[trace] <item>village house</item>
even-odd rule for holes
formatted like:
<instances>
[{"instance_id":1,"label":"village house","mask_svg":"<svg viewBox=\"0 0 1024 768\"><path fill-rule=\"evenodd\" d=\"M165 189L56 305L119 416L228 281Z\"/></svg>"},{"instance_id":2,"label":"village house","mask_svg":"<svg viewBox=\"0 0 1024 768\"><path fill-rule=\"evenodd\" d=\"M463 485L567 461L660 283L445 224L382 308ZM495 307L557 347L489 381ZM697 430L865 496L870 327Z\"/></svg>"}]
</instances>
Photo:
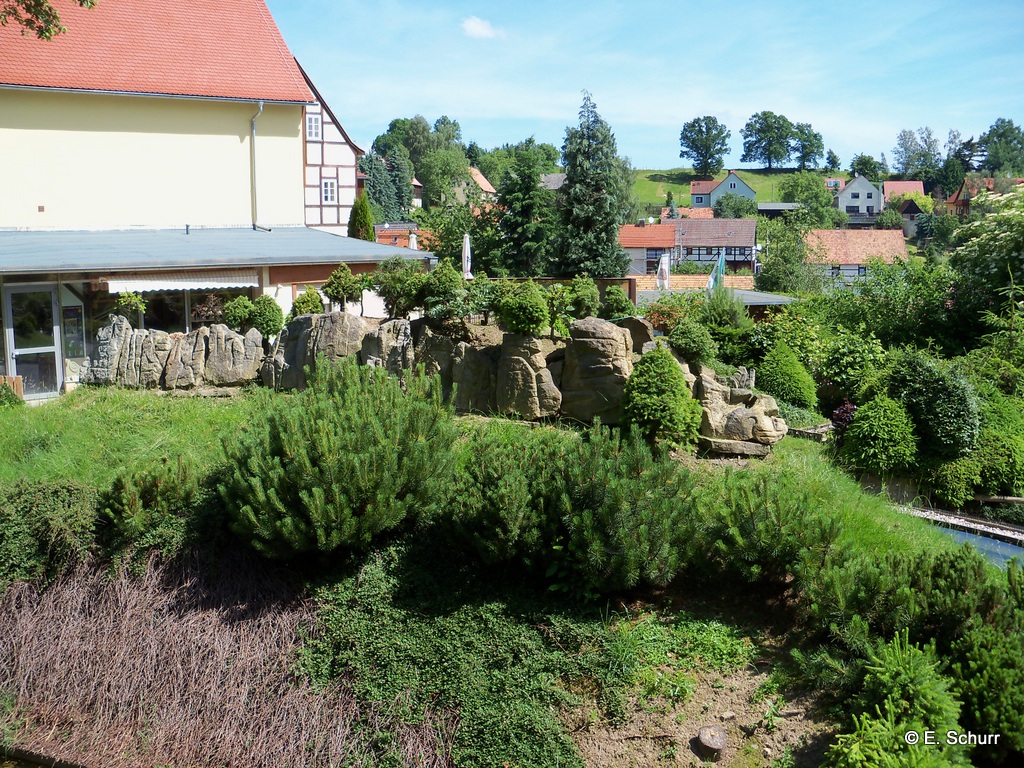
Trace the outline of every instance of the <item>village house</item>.
<instances>
[{"instance_id":1,"label":"village house","mask_svg":"<svg viewBox=\"0 0 1024 768\"><path fill-rule=\"evenodd\" d=\"M756 198L756 192L731 169L724 180L718 181L711 180L707 181L702 180L692 181L690 186L691 196L691 207L696 208L711 208L724 194L729 193L752 200Z\"/></svg>"},{"instance_id":2,"label":"village house","mask_svg":"<svg viewBox=\"0 0 1024 768\"><path fill-rule=\"evenodd\" d=\"M901 230L856 229L832 230L811 230L805 237L808 263L819 263L832 276L849 282L865 276L870 262L877 259L889 264L907 257L906 243Z\"/></svg>"},{"instance_id":3,"label":"village house","mask_svg":"<svg viewBox=\"0 0 1024 768\"><path fill-rule=\"evenodd\" d=\"M850 227L873 227L876 218L884 207L884 202L881 190L861 175L857 175L836 193L834 200L834 206L848 214Z\"/></svg>"},{"instance_id":4,"label":"village house","mask_svg":"<svg viewBox=\"0 0 1024 768\"><path fill-rule=\"evenodd\" d=\"M355 162L360 152L290 53L263 0L223 0L217 3L180 4L151 0L117 0L86 10L67 2L59 8L67 33L45 42L21 33L17 25L0 26L0 146L4 147L4 178L0 188L0 374L22 377L26 399L52 396L74 381L120 291L141 292L149 305L141 323L166 331L188 331L197 321L193 308L212 294L222 302L239 295L272 295L286 312L305 286L322 284L341 261L362 272L391 256L426 260L430 254L342 237L356 189Z\"/></svg>"},{"instance_id":5,"label":"village house","mask_svg":"<svg viewBox=\"0 0 1024 768\"><path fill-rule=\"evenodd\" d=\"M672 267L687 261L711 265L724 255L727 268L733 271L754 268L756 220L752 219L681 219L657 224L640 223L623 225L620 229L619 242L630 257L630 274L656 274L661 257L668 255Z\"/></svg>"}]
</instances>

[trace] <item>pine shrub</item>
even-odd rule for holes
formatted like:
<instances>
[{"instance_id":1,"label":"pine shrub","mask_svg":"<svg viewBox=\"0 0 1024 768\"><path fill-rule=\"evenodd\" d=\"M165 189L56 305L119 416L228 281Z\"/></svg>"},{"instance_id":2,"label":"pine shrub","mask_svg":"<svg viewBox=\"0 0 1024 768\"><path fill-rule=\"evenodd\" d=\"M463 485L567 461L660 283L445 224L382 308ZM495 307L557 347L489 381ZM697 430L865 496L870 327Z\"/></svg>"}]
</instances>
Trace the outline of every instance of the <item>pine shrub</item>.
<instances>
[{"instance_id":1,"label":"pine shrub","mask_svg":"<svg viewBox=\"0 0 1024 768\"><path fill-rule=\"evenodd\" d=\"M383 301L389 318L407 317L419 304L422 289L427 277L417 262L408 261L396 256L379 264L374 274L374 283L376 291Z\"/></svg>"},{"instance_id":2,"label":"pine shrub","mask_svg":"<svg viewBox=\"0 0 1024 768\"><path fill-rule=\"evenodd\" d=\"M510 333L538 336L543 333L549 322L549 313L547 299L544 292L538 284L531 280L504 285L500 299L499 314L502 323Z\"/></svg>"},{"instance_id":3,"label":"pine shrub","mask_svg":"<svg viewBox=\"0 0 1024 768\"><path fill-rule=\"evenodd\" d=\"M353 275L347 263L340 263L338 267L334 270L322 288L324 295L331 301L344 307L347 303L359 302L362 295L362 283L359 277Z\"/></svg>"},{"instance_id":4,"label":"pine shrub","mask_svg":"<svg viewBox=\"0 0 1024 768\"><path fill-rule=\"evenodd\" d=\"M495 421L479 427L464 440L460 448L461 460L450 507L450 522L457 535L471 545L485 563L520 563L531 569L543 571L551 561L554 546L559 537L564 509L564 489L563 468L577 440L573 433L551 428L531 428L512 422Z\"/></svg>"},{"instance_id":5,"label":"pine shrub","mask_svg":"<svg viewBox=\"0 0 1024 768\"><path fill-rule=\"evenodd\" d=\"M448 320L469 314L467 299L466 281L449 261L441 261L426 277L421 292L420 304L424 307L425 313L429 317L442 320Z\"/></svg>"},{"instance_id":6,"label":"pine shrub","mask_svg":"<svg viewBox=\"0 0 1024 768\"><path fill-rule=\"evenodd\" d=\"M280 306L273 297L265 294L257 297L253 303L253 309L249 319L251 326L259 331L265 340L275 337L281 330L284 325L284 314Z\"/></svg>"},{"instance_id":7,"label":"pine shrub","mask_svg":"<svg viewBox=\"0 0 1024 768\"><path fill-rule=\"evenodd\" d=\"M660 441L677 448L688 449L696 444L703 412L700 403L692 398L681 368L668 350L662 347L658 347L645 355L638 361L624 388L623 407L627 423L650 443Z\"/></svg>"},{"instance_id":8,"label":"pine shrub","mask_svg":"<svg viewBox=\"0 0 1024 768\"><path fill-rule=\"evenodd\" d=\"M572 316L579 319L596 316L600 307L600 295L598 287L595 281L587 275L577 275L572 280L569 286L572 306Z\"/></svg>"},{"instance_id":9,"label":"pine shrub","mask_svg":"<svg viewBox=\"0 0 1024 768\"><path fill-rule=\"evenodd\" d=\"M780 400L802 407L810 409L816 408L817 403L816 386L813 379L796 355L785 342L780 341L773 346L757 369L757 384L760 389Z\"/></svg>"},{"instance_id":10,"label":"pine shrub","mask_svg":"<svg viewBox=\"0 0 1024 768\"><path fill-rule=\"evenodd\" d=\"M914 431L914 425L906 411L900 404L889 398L881 396L858 408L845 434L840 456L851 467L884 476L911 466L917 454L917 437Z\"/></svg>"},{"instance_id":11,"label":"pine shrub","mask_svg":"<svg viewBox=\"0 0 1024 768\"><path fill-rule=\"evenodd\" d=\"M977 455L973 454L961 458L942 461L933 459L924 463L921 468L921 475L924 482L938 500L950 509L961 509L974 495L975 489L982 481L982 467L979 463Z\"/></svg>"},{"instance_id":12,"label":"pine shrub","mask_svg":"<svg viewBox=\"0 0 1024 768\"><path fill-rule=\"evenodd\" d=\"M689 472L663 454L653 451L636 432L624 436L595 424L565 465L566 488L569 510L565 518L566 532L564 573L571 581L578 581L598 593L620 591L640 584L666 585L680 568L680 553L688 522L693 515L694 482Z\"/></svg>"},{"instance_id":13,"label":"pine shrub","mask_svg":"<svg viewBox=\"0 0 1024 768\"><path fill-rule=\"evenodd\" d=\"M707 364L718 355L719 349L706 327L693 317L683 317L676 322L669 335L669 342L673 349L677 352L688 362L694 364Z\"/></svg>"},{"instance_id":14,"label":"pine shrub","mask_svg":"<svg viewBox=\"0 0 1024 768\"><path fill-rule=\"evenodd\" d=\"M600 316L607 319L631 316L636 314L636 307L629 298L625 290L619 286L615 285L611 285L605 291L604 301L601 307Z\"/></svg>"},{"instance_id":15,"label":"pine shrub","mask_svg":"<svg viewBox=\"0 0 1024 768\"><path fill-rule=\"evenodd\" d=\"M263 418L251 422L225 445L229 468L219 490L230 517L232 529L260 553L280 559L308 552L332 552L340 548L366 549L378 535L401 526L409 517L426 517L444 505L454 461L451 453L456 434L453 414L443 403L439 379L413 375L401 381L378 369L359 366L351 360L316 365L308 389L294 396L264 394Z\"/></svg>"}]
</instances>

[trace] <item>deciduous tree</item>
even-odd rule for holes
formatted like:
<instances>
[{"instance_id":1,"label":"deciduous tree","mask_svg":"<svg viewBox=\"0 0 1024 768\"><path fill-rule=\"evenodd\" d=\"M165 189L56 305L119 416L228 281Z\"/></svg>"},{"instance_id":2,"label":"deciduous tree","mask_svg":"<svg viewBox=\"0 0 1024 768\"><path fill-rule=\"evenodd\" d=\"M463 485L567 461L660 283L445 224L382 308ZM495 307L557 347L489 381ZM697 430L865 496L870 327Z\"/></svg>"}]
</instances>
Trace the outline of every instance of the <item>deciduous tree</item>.
<instances>
[{"instance_id":1,"label":"deciduous tree","mask_svg":"<svg viewBox=\"0 0 1024 768\"><path fill-rule=\"evenodd\" d=\"M887 169L883 161L878 160L871 155L861 154L857 154L851 159L850 172L854 174L863 176L869 180L876 182L880 180L887 174Z\"/></svg>"},{"instance_id":2,"label":"deciduous tree","mask_svg":"<svg viewBox=\"0 0 1024 768\"><path fill-rule=\"evenodd\" d=\"M794 220L799 220L805 228L832 228L848 222L848 216L833 205L834 196L818 174L810 171L799 171L782 179L779 184L782 202L799 203L801 207L790 216Z\"/></svg>"},{"instance_id":3,"label":"deciduous tree","mask_svg":"<svg viewBox=\"0 0 1024 768\"><path fill-rule=\"evenodd\" d=\"M756 200L744 197L728 191L720 197L713 206L713 210L715 218L752 218L757 215L758 209Z\"/></svg>"},{"instance_id":4,"label":"deciduous tree","mask_svg":"<svg viewBox=\"0 0 1024 768\"><path fill-rule=\"evenodd\" d=\"M770 111L762 111L751 116L741 132L744 140L742 162L762 162L769 171L783 164L791 155L791 140L793 136L793 125L786 116L776 114Z\"/></svg>"},{"instance_id":5,"label":"deciduous tree","mask_svg":"<svg viewBox=\"0 0 1024 768\"><path fill-rule=\"evenodd\" d=\"M10 22L17 24L40 39L49 40L67 29L61 25L59 13L49 0L1 0L0 5L0 25L6 26ZM93 8L96 0L73 0L78 5L85 8Z\"/></svg>"},{"instance_id":6,"label":"deciduous tree","mask_svg":"<svg viewBox=\"0 0 1024 768\"><path fill-rule=\"evenodd\" d=\"M680 136L681 151L679 157L692 160L695 173L699 176L710 179L722 170L724 163L724 157L729 151L728 141L732 134L715 116L704 116L695 118L684 124Z\"/></svg>"},{"instance_id":7,"label":"deciduous tree","mask_svg":"<svg viewBox=\"0 0 1024 768\"><path fill-rule=\"evenodd\" d=\"M993 175L1016 175L1024 173L1024 130L1009 119L998 118L981 139L985 152L985 157L980 165L981 169Z\"/></svg>"},{"instance_id":8,"label":"deciduous tree","mask_svg":"<svg viewBox=\"0 0 1024 768\"><path fill-rule=\"evenodd\" d=\"M833 173L839 170L840 166L840 157L830 148L827 153L826 160L824 167L824 170L829 173Z\"/></svg>"},{"instance_id":9,"label":"deciduous tree","mask_svg":"<svg viewBox=\"0 0 1024 768\"><path fill-rule=\"evenodd\" d=\"M816 168L824 153L824 147L822 135L814 131L810 123L798 123L793 126L793 133L791 143L791 154L797 159L799 170L804 170L810 167Z\"/></svg>"}]
</instances>

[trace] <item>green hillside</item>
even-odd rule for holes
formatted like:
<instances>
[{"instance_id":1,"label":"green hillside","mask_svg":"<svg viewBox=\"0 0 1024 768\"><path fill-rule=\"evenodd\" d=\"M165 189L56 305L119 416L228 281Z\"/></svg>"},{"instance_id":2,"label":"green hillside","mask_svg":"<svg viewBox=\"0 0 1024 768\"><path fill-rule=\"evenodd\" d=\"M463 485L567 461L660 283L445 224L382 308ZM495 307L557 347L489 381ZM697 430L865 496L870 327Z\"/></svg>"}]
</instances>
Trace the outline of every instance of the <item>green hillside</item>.
<instances>
[{"instance_id":1,"label":"green hillside","mask_svg":"<svg viewBox=\"0 0 1024 768\"><path fill-rule=\"evenodd\" d=\"M642 204L664 205L667 192L672 190L677 206L686 207L690 205L689 183L698 178L691 168L677 168L672 170L642 169L635 172L634 191ZM737 170L737 175L753 188L758 202L779 201L779 184L782 179L795 173L794 169L774 170L770 172L766 170L755 169L753 170ZM848 179L850 175L842 170L832 175ZM724 170L715 177L720 180L727 176L728 171ZM825 172L818 170L823 179L826 175Z\"/></svg>"}]
</instances>

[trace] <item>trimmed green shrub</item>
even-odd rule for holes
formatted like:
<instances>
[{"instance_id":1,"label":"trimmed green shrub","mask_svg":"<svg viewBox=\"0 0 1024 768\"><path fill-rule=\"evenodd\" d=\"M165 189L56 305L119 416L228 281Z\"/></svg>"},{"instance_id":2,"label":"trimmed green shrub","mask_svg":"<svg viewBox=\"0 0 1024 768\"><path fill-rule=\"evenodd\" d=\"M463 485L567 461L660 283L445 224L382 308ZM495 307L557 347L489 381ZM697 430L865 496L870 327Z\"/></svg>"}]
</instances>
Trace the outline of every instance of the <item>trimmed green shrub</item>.
<instances>
[{"instance_id":1,"label":"trimmed green shrub","mask_svg":"<svg viewBox=\"0 0 1024 768\"><path fill-rule=\"evenodd\" d=\"M552 333L564 336L569 336L569 326L573 318L573 307L571 291L568 286L558 283L553 283L544 288Z\"/></svg>"},{"instance_id":2,"label":"trimmed green shrub","mask_svg":"<svg viewBox=\"0 0 1024 768\"><path fill-rule=\"evenodd\" d=\"M572 433L551 428L532 428L514 422L496 421L478 427L460 445L461 461L449 508L450 522L458 536L469 543L486 564L520 562L528 568L544 571L551 560L565 510L563 468L579 439Z\"/></svg>"},{"instance_id":3,"label":"trimmed green shrub","mask_svg":"<svg viewBox=\"0 0 1024 768\"><path fill-rule=\"evenodd\" d=\"M980 466L980 489L989 494L1019 495L1024 489L1024 402L1018 398L1007 396L998 391L990 391L981 403L982 425L976 450L972 455Z\"/></svg>"},{"instance_id":4,"label":"trimmed green shrub","mask_svg":"<svg viewBox=\"0 0 1024 768\"><path fill-rule=\"evenodd\" d=\"M701 404L692 398L681 368L668 350L658 347L645 355L638 361L624 388L623 408L627 423L649 442L661 441L673 447L687 449L695 445L700 427L702 412Z\"/></svg>"},{"instance_id":5,"label":"trimmed green shrub","mask_svg":"<svg viewBox=\"0 0 1024 768\"><path fill-rule=\"evenodd\" d=\"M702 301L702 296L695 293L662 293L656 301L643 305L638 308L655 329L666 333L670 332L682 317L695 316Z\"/></svg>"},{"instance_id":6,"label":"trimmed green shrub","mask_svg":"<svg viewBox=\"0 0 1024 768\"><path fill-rule=\"evenodd\" d=\"M426 277L421 290L421 297L418 303L422 305L427 316L437 319L448 320L469 314L466 283L462 276L449 261L441 261Z\"/></svg>"},{"instance_id":7,"label":"trimmed green shrub","mask_svg":"<svg viewBox=\"0 0 1024 768\"><path fill-rule=\"evenodd\" d=\"M874 335L862 328L859 333L853 333L839 327L834 334L826 339L823 346L818 377L824 386L833 390L826 407L826 412L838 407L844 400L852 400L860 389L867 373L883 364L885 357L884 351L880 343Z\"/></svg>"},{"instance_id":8,"label":"trimmed green shrub","mask_svg":"<svg viewBox=\"0 0 1024 768\"><path fill-rule=\"evenodd\" d=\"M218 486L231 520L231 529L263 555L279 558L315 551L328 553L341 548L366 549L378 535L401 526L408 516L426 517L445 505L454 460L451 453L456 434L452 411L443 404L439 379L412 375L402 380L346 359L333 364L317 362L307 391L286 398L262 393L264 418L251 421L224 445L229 465L225 481Z\"/></svg>"},{"instance_id":9,"label":"trimmed green shrub","mask_svg":"<svg viewBox=\"0 0 1024 768\"><path fill-rule=\"evenodd\" d=\"M100 526L99 541L108 556L117 562L127 563L136 569L144 567L150 553L157 550L164 559L173 559L189 550L201 547L212 548L222 541L224 522L223 510L218 504L212 480L214 472L200 477L190 465L180 459L175 463L167 463L151 469L126 471L115 478L110 487L101 494L98 502Z\"/></svg>"},{"instance_id":10,"label":"trimmed green shrub","mask_svg":"<svg viewBox=\"0 0 1024 768\"><path fill-rule=\"evenodd\" d=\"M324 304L323 299L319 291L312 286L308 286L305 291L295 298L288 316L288 322L301 315L312 314L322 314L324 311Z\"/></svg>"},{"instance_id":11,"label":"trimmed green shrub","mask_svg":"<svg viewBox=\"0 0 1024 768\"><path fill-rule=\"evenodd\" d=\"M920 350L899 350L891 353L883 381L889 396L903 404L912 419L921 442L921 455L952 459L967 455L976 445L980 431L979 407L975 390L960 372Z\"/></svg>"},{"instance_id":12,"label":"trimmed green shrub","mask_svg":"<svg viewBox=\"0 0 1024 768\"><path fill-rule=\"evenodd\" d=\"M598 287L595 281L587 275L578 275L572 279L569 287L572 306L572 315L577 319L596 316L600 305L600 295Z\"/></svg>"},{"instance_id":13,"label":"trimmed green shrub","mask_svg":"<svg viewBox=\"0 0 1024 768\"><path fill-rule=\"evenodd\" d=\"M237 332L243 332L249 327L251 327L251 319L255 308L253 302L246 296L239 296L225 303L223 310L223 319L224 323Z\"/></svg>"},{"instance_id":14,"label":"trimmed green shrub","mask_svg":"<svg viewBox=\"0 0 1024 768\"><path fill-rule=\"evenodd\" d=\"M625 290L619 286L615 285L610 285L605 291L604 301L601 307L600 317L607 319L622 317L633 316L636 314L636 307L629 298Z\"/></svg>"},{"instance_id":15,"label":"trimmed green shrub","mask_svg":"<svg viewBox=\"0 0 1024 768\"><path fill-rule=\"evenodd\" d=\"M756 370L756 380L758 388L778 399L804 408L815 409L817 405L816 386L811 376L795 354L785 342L778 342L768 353L761 364Z\"/></svg>"},{"instance_id":16,"label":"trimmed green shrub","mask_svg":"<svg viewBox=\"0 0 1024 768\"><path fill-rule=\"evenodd\" d=\"M380 263L374 273L374 284L376 291L383 301L389 318L398 318L405 317L417 307L423 285L427 278L419 263L405 260L397 256Z\"/></svg>"},{"instance_id":17,"label":"trimmed green shrub","mask_svg":"<svg viewBox=\"0 0 1024 768\"><path fill-rule=\"evenodd\" d=\"M680 566L681 537L685 536L688 521L694 514L692 500L695 484L689 472L663 455L652 451L636 431L622 437L617 431L594 425L565 465L566 489L569 507L566 517L565 568L561 574L572 583L580 582L598 593L615 592L641 584L664 585L671 581ZM557 567L553 565L548 572L557 573Z\"/></svg>"},{"instance_id":18,"label":"trimmed green shrub","mask_svg":"<svg viewBox=\"0 0 1024 768\"><path fill-rule=\"evenodd\" d=\"M324 295L333 302L339 304L344 308L345 304L357 302L362 298L362 283L359 277L353 275L349 266L343 262L334 270L322 288Z\"/></svg>"},{"instance_id":19,"label":"trimmed green shrub","mask_svg":"<svg viewBox=\"0 0 1024 768\"><path fill-rule=\"evenodd\" d=\"M11 486L0 487L0 591L11 581L50 578L85 559L91 545L96 517L96 490L90 487L73 483L50 483L21 481Z\"/></svg>"},{"instance_id":20,"label":"trimmed green shrub","mask_svg":"<svg viewBox=\"0 0 1024 768\"><path fill-rule=\"evenodd\" d=\"M671 346L689 363L706 365L718 355L719 349L706 327L693 317L683 317L678 320L672 329L668 339Z\"/></svg>"},{"instance_id":21,"label":"trimmed green shrub","mask_svg":"<svg viewBox=\"0 0 1024 768\"><path fill-rule=\"evenodd\" d=\"M549 313L546 297L542 288L531 279L503 286L498 313L502 323L510 333L538 336L543 333L549 322Z\"/></svg>"},{"instance_id":22,"label":"trimmed green shrub","mask_svg":"<svg viewBox=\"0 0 1024 768\"><path fill-rule=\"evenodd\" d=\"M921 477L940 502L953 509L960 509L974 496L975 488L982 480L981 474L982 468L975 454L957 459L926 462L922 467Z\"/></svg>"},{"instance_id":23,"label":"trimmed green shrub","mask_svg":"<svg viewBox=\"0 0 1024 768\"><path fill-rule=\"evenodd\" d=\"M914 431L914 425L906 411L900 404L887 397L881 396L858 408L844 435L844 442L839 454L849 466L883 476L911 465L917 453L917 438Z\"/></svg>"},{"instance_id":24,"label":"trimmed green shrub","mask_svg":"<svg viewBox=\"0 0 1024 768\"><path fill-rule=\"evenodd\" d=\"M19 406L24 404L23 400L17 395L12 387L5 382L0 383L0 409Z\"/></svg>"},{"instance_id":25,"label":"trimmed green shrub","mask_svg":"<svg viewBox=\"0 0 1024 768\"><path fill-rule=\"evenodd\" d=\"M264 339L267 340L277 335L284 325L284 314L280 306L273 297L265 294L257 297L253 303L253 309L248 322L260 332Z\"/></svg>"}]
</instances>

